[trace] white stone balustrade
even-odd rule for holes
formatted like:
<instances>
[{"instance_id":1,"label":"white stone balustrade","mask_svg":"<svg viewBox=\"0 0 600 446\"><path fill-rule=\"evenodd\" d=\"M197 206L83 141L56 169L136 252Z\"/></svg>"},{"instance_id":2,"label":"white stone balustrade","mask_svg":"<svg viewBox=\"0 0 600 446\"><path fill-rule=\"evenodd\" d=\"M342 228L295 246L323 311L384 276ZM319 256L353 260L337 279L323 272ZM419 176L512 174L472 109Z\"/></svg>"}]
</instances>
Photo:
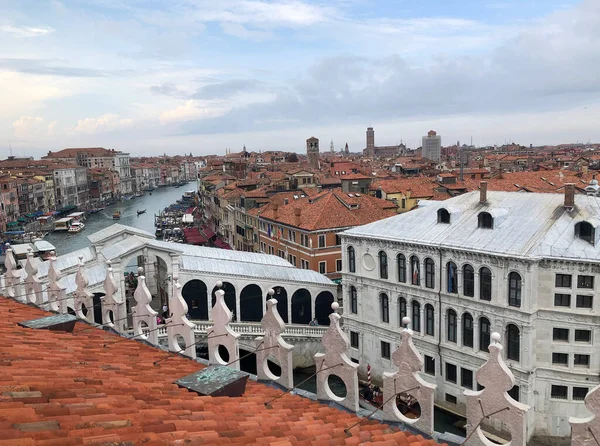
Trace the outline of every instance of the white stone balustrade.
<instances>
[{"instance_id":1,"label":"white stone balustrade","mask_svg":"<svg viewBox=\"0 0 600 446\"><path fill-rule=\"evenodd\" d=\"M489 359L476 373L477 382L485 388L480 391L465 390L464 394L467 398L467 439L463 444L467 446L494 446L495 444L485 437L480 424L485 423L509 432L511 436L510 446L526 446L526 413L529 409L528 405L516 401L507 393L514 385L515 379L512 373L508 368L501 356L502 346L500 342L501 337L499 333L492 333L492 342L489 347Z\"/></svg>"},{"instance_id":2,"label":"white stone balustrade","mask_svg":"<svg viewBox=\"0 0 600 446\"><path fill-rule=\"evenodd\" d=\"M392 362L397 368L397 372L383 372L383 383L384 419L392 421L401 421L431 435L434 430L434 393L436 386L425 381L419 374L423 366L423 358L414 345L413 340L413 331L409 328L410 319L406 317L401 321L405 327L401 333L402 344L392 353ZM420 407L420 417L413 419L404 415L397 407L397 397L403 403L410 407L411 403L418 402Z\"/></svg>"},{"instance_id":3,"label":"white stone balustrade","mask_svg":"<svg viewBox=\"0 0 600 446\"><path fill-rule=\"evenodd\" d=\"M215 292L216 297L215 304L212 309L212 315L214 320L214 324L207 332L208 343L209 363L223 365L232 364L229 366L239 370L239 345L238 338L241 336L233 330L229 325L232 319L232 313L225 303L224 298L225 292L220 289ZM226 349L228 354L228 358L222 358L220 350L220 346ZM222 284L220 282L216 285L221 288Z\"/></svg>"},{"instance_id":4,"label":"white stone balustrade","mask_svg":"<svg viewBox=\"0 0 600 446\"><path fill-rule=\"evenodd\" d=\"M293 388L294 384L293 379L293 360L292 351L294 347L283 340L281 336L285 329L285 324L278 312L277 307L277 300L270 299L266 301L267 306L267 310L261 322L261 326L265 333L265 335L256 339L259 343L259 347L256 354L257 368L257 375L259 379L266 380L270 379L280 384L289 389ZM280 367L281 371L279 376L276 375L269 369L268 362L271 358L275 359ZM268 295L273 296L274 292L271 288Z\"/></svg>"},{"instance_id":5,"label":"white stone balustrade","mask_svg":"<svg viewBox=\"0 0 600 446\"><path fill-rule=\"evenodd\" d=\"M79 264L75 279L76 285L76 289L74 293L74 304L77 317L85 319L89 322L94 322L94 311L93 294L88 289L88 281L85 275L84 267L83 256L79 256Z\"/></svg>"},{"instance_id":6,"label":"white stone balustrade","mask_svg":"<svg viewBox=\"0 0 600 446\"><path fill-rule=\"evenodd\" d=\"M177 277L172 277L175 282L174 287L174 293L169 306L170 314L166 321L167 334L168 338L168 347L170 351L180 353L193 359L196 359L195 338L195 325L187 319L188 308L187 304L183 298L181 292L182 287ZM185 344L185 348L182 349L179 344L179 337Z\"/></svg>"},{"instance_id":7,"label":"white stone balustrade","mask_svg":"<svg viewBox=\"0 0 600 446\"><path fill-rule=\"evenodd\" d=\"M107 271L105 279L103 283L103 288L105 295L101 301L102 309L102 324L112 328L121 333L127 330L124 328L127 326L126 303L117 296L118 286L114 277L113 270L109 262L107 264Z\"/></svg>"},{"instance_id":8,"label":"white stone balustrade","mask_svg":"<svg viewBox=\"0 0 600 446\"><path fill-rule=\"evenodd\" d=\"M134 299L137 303L132 309L132 317L133 321L134 335L149 342L154 345L158 345L157 317L158 313L151 308L150 304L152 297L150 292L146 284L145 277L143 274L143 268L139 267L138 284L134 293Z\"/></svg>"},{"instance_id":9,"label":"white stone balustrade","mask_svg":"<svg viewBox=\"0 0 600 446\"><path fill-rule=\"evenodd\" d=\"M41 307L44 304L42 288L42 284L37 276L38 270L34 263L34 256L32 252L28 252L25 267L24 267L26 274L24 282L25 293L27 302Z\"/></svg>"},{"instance_id":10,"label":"white stone balustrade","mask_svg":"<svg viewBox=\"0 0 600 446\"><path fill-rule=\"evenodd\" d=\"M52 250L49 260L49 268L47 274L49 281L46 289L50 310L63 314L67 314L67 307L66 288L60 284L62 276L56 265L56 253Z\"/></svg>"},{"instance_id":11,"label":"white stone balustrade","mask_svg":"<svg viewBox=\"0 0 600 446\"><path fill-rule=\"evenodd\" d=\"M325 349L325 353L318 353L314 356L316 365L317 391L317 397L322 400L329 400L334 401L351 410L357 412L359 407L358 373L357 375L358 364L353 363L348 357L347 354L350 344L346 334L340 329L340 322L341 316L335 311L340 307L335 301L331 306L334 312L329 315L330 325L322 339L323 345ZM330 375L336 375L343 381L346 388L346 397L336 396L329 386L328 380Z\"/></svg>"}]
</instances>

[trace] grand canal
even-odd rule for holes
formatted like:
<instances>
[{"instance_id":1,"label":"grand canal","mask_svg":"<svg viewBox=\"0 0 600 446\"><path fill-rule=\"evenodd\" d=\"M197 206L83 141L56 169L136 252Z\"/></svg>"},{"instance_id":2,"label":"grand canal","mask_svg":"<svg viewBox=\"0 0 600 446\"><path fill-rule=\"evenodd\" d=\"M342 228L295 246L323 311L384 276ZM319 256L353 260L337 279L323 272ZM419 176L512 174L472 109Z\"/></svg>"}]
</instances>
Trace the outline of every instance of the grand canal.
<instances>
[{"instance_id":1,"label":"grand canal","mask_svg":"<svg viewBox=\"0 0 600 446\"><path fill-rule=\"evenodd\" d=\"M154 233L154 216L166 207L180 199L185 191L197 190L197 182L191 182L178 188L174 187L166 187L154 189L151 196L147 191L143 196L134 199L121 201L109 206L104 210L95 214L89 214L85 223L85 228L81 233L71 234L64 232L51 232L45 239L56 247L58 255L68 253L91 245L86 237L115 223L133 227ZM112 216L115 211L121 211L121 220L113 220ZM146 213L137 216L137 211L146 209Z\"/></svg>"}]
</instances>

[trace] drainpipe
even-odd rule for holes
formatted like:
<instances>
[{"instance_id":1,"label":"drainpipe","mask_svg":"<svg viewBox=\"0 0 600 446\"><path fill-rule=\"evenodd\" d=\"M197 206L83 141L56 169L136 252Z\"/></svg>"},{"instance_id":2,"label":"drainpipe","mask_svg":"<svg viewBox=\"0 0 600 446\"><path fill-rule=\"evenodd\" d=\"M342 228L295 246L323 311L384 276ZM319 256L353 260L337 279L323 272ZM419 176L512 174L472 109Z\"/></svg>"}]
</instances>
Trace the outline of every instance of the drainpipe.
<instances>
[{"instance_id":1,"label":"drainpipe","mask_svg":"<svg viewBox=\"0 0 600 446\"><path fill-rule=\"evenodd\" d=\"M442 279L443 275L442 252L441 247L438 246L439 260L439 277L438 300L439 317L438 320L438 348L439 364L440 376L443 376L443 368L441 356L441 345L443 332L442 331L442 319L443 315L441 307L441 297L443 281Z\"/></svg>"}]
</instances>

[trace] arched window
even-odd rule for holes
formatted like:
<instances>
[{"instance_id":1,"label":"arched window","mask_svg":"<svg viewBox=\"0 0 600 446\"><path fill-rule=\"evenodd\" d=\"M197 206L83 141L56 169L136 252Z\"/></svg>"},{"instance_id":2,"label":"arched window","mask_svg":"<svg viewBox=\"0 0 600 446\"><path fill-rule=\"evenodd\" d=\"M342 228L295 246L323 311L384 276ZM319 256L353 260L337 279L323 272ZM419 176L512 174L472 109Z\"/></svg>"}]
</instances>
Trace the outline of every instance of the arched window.
<instances>
[{"instance_id":1,"label":"arched window","mask_svg":"<svg viewBox=\"0 0 600 446\"><path fill-rule=\"evenodd\" d=\"M450 342L457 343L457 315L454 310L450 309L447 313L447 340Z\"/></svg>"},{"instance_id":2,"label":"arched window","mask_svg":"<svg viewBox=\"0 0 600 446\"><path fill-rule=\"evenodd\" d=\"M486 212L480 212L478 216L478 227L480 228L484 228L493 229L493 218L490 213Z\"/></svg>"},{"instance_id":3,"label":"arched window","mask_svg":"<svg viewBox=\"0 0 600 446\"><path fill-rule=\"evenodd\" d=\"M479 350L482 351L489 352L490 338L490 321L484 317L479 318Z\"/></svg>"},{"instance_id":4,"label":"arched window","mask_svg":"<svg viewBox=\"0 0 600 446\"><path fill-rule=\"evenodd\" d=\"M426 319L426 334L432 336L436 335L435 334L435 323L434 308L431 304L427 304L425 307Z\"/></svg>"},{"instance_id":5,"label":"arched window","mask_svg":"<svg viewBox=\"0 0 600 446\"><path fill-rule=\"evenodd\" d=\"M447 289L448 293L458 293L457 280L457 268L455 262L447 262Z\"/></svg>"},{"instance_id":6,"label":"arched window","mask_svg":"<svg viewBox=\"0 0 600 446\"><path fill-rule=\"evenodd\" d=\"M425 268L426 280L425 287L433 289L435 286L435 266L434 261L430 258L426 258L425 261Z\"/></svg>"},{"instance_id":7,"label":"arched window","mask_svg":"<svg viewBox=\"0 0 600 446\"><path fill-rule=\"evenodd\" d=\"M520 332L518 327L513 324L509 324L506 329L506 355L507 359L516 361L520 361Z\"/></svg>"},{"instance_id":8,"label":"arched window","mask_svg":"<svg viewBox=\"0 0 600 446\"><path fill-rule=\"evenodd\" d=\"M411 256L410 260L411 266L411 281L412 285L420 285L420 267L419 260L417 256Z\"/></svg>"},{"instance_id":9,"label":"arched window","mask_svg":"<svg viewBox=\"0 0 600 446\"><path fill-rule=\"evenodd\" d=\"M446 209L442 208L440 208L437 212L437 219L438 223L442 223L449 224L450 222L450 214Z\"/></svg>"},{"instance_id":10,"label":"arched window","mask_svg":"<svg viewBox=\"0 0 600 446\"><path fill-rule=\"evenodd\" d=\"M492 274L490 270L486 267L482 267L479 272L480 278L480 287L479 294L480 294L479 298L482 300L491 301L492 293Z\"/></svg>"},{"instance_id":11,"label":"arched window","mask_svg":"<svg viewBox=\"0 0 600 446\"><path fill-rule=\"evenodd\" d=\"M397 257L398 279L398 281L402 283L406 283L406 259L404 255L402 254L398 254Z\"/></svg>"},{"instance_id":12,"label":"arched window","mask_svg":"<svg viewBox=\"0 0 600 446\"><path fill-rule=\"evenodd\" d=\"M511 272L509 275L509 289L508 302L509 306L520 307L521 305L521 284L522 286L521 276L515 272Z\"/></svg>"},{"instance_id":13,"label":"arched window","mask_svg":"<svg viewBox=\"0 0 600 446\"><path fill-rule=\"evenodd\" d=\"M580 221L575 226L575 236L580 238L592 244L593 245L595 241L595 230L592 224L586 221Z\"/></svg>"},{"instance_id":14,"label":"arched window","mask_svg":"<svg viewBox=\"0 0 600 446\"><path fill-rule=\"evenodd\" d=\"M412 304L412 329L417 332L420 332L420 305L417 301L413 301Z\"/></svg>"},{"instance_id":15,"label":"arched window","mask_svg":"<svg viewBox=\"0 0 600 446\"><path fill-rule=\"evenodd\" d=\"M399 326L403 326L402 322L403 318L407 316L407 303L405 298L404 297L400 297L398 301L399 305Z\"/></svg>"},{"instance_id":16,"label":"arched window","mask_svg":"<svg viewBox=\"0 0 600 446\"><path fill-rule=\"evenodd\" d=\"M469 313L465 313L462 318L462 339L463 345L469 347L473 347L473 340L474 336L473 329L473 317Z\"/></svg>"},{"instance_id":17,"label":"arched window","mask_svg":"<svg viewBox=\"0 0 600 446\"><path fill-rule=\"evenodd\" d=\"M355 252L354 247L350 246L347 248L348 258L349 272L353 273L356 272L356 263Z\"/></svg>"},{"instance_id":18,"label":"arched window","mask_svg":"<svg viewBox=\"0 0 600 446\"><path fill-rule=\"evenodd\" d=\"M357 300L357 291L355 287L351 285L350 290L350 305L351 313L353 314L357 314L358 303Z\"/></svg>"},{"instance_id":19,"label":"arched window","mask_svg":"<svg viewBox=\"0 0 600 446\"><path fill-rule=\"evenodd\" d=\"M468 264L463 266L463 293L465 296L472 297L474 296L474 270L472 266Z\"/></svg>"},{"instance_id":20,"label":"arched window","mask_svg":"<svg viewBox=\"0 0 600 446\"><path fill-rule=\"evenodd\" d=\"M388 268L387 255L384 251L380 251L378 255L379 259L379 266L380 278L385 279L389 278L388 277Z\"/></svg>"},{"instance_id":21,"label":"arched window","mask_svg":"<svg viewBox=\"0 0 600 446\"><path fill-rule=\"evenodd\" d=\"M389 301L388 296L384 293L380 295L381 317L382 322L389 323Z\"/></svg>"}]
</instances>

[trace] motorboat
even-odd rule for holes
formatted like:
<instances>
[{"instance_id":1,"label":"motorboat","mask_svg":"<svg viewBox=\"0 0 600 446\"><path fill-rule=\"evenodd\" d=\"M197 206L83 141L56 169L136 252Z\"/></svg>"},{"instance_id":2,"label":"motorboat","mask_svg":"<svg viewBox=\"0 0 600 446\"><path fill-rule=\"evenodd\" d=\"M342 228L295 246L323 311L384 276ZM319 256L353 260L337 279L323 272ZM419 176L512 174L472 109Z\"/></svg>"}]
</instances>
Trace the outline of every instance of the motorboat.
<instances>
[{"instance_id":1,"label":"motorboat","mask_svg":"<svg viewBox=\"0 0 600 446\"><path fill-rule=\"evenodd\" d=\"M68 231L70 233L77 233L82 231L85 227L85 226L83 223L79 222L73 222L69 228Z\"/></svg>"},{"instance_id":2,"label":"motorboat","mask_svg":"<svg viewBox=\"0 0 600 446\"><path fill-rule=\"evenodd\" d=\"M113 219L116 219L117 220L121 218L121 213L120 211L116 211L113 215Z\"/></svg>"},{"instance_id":3,"label":"motorboat","mask_svg":"<svg viewBox=\"0 0 600 446\"><path fill-rule=\"evenodd\" d=\"M137 213L138 216L145 213L146 211L146 209L142 210L138 210Z\"/></svg>"}]
</instances>

